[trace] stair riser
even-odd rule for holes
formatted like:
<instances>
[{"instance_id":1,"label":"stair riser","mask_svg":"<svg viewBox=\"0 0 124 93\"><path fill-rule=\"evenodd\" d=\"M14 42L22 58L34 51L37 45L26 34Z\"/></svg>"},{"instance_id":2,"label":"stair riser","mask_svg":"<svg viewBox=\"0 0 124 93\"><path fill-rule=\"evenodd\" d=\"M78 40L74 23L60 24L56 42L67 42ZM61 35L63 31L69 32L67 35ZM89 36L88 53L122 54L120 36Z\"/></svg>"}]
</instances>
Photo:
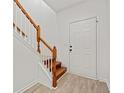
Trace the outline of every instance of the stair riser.
<instances>
[{"instance_id":1,"label":"stair riser","mask_svg":"<svg viewBox=\"0 0 124 93\"><path fill-rule=\"evenodd\" d=\"M61 63L56 65L56 69L61 68Z\"/></svg>"},{"instance_id":2,"label":"stair riser","mask_svg":"<svg viewBox=\"0 0 124 93\"><path fill-rule=\"evenodd\" d=\"M57 80L68 70L66 69L58 75L57 76Z\"/></svg>"}]
</instances>

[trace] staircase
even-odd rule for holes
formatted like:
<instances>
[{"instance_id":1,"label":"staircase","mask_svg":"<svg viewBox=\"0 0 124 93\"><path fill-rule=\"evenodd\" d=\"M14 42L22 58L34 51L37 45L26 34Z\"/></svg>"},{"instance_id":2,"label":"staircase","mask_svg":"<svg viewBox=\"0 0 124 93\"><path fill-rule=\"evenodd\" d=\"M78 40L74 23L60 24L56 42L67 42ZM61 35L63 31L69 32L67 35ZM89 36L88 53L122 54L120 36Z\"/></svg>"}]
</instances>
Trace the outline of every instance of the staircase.
<instances>
[{"instance_id":1,"label":"staircase","mask_svg":"<svg viewBox=\"0 0 124 93\"><path fill-rule=\"evenodd\" d=\"M67 68L66 67L62 67L61 65L62 63L58 61L56 61L56 79L58 80L67 70ZM44 60L44 64L47 68L47 70L48 68L51 73L51 64L49 64L49 60L51 61L51 59L48 60ZM53 68L53 67L52 66L52 68Z\"/></svg>"},{"instance_id":2,"label":"staircase","mask_svg":"<svg viewBox=\"0 0 124 93\"><path fill-rule=\"evenodd\" d=\"M37 53L41 56L39 56L41 60L41 64L47 73L49 77L50 77L52 81L51 84L52 82L52 87L54 87L54 89L57 85L57 81L67 70L67 68L63 66L62 67L62 62L58 61L57 58L57 50L56 46L51 47L42 37L40 31L41 33L41 29L40 25L38 25L26 11L19 1L20 0L14 0L14 8L16 13L14 14L15 18L13 24L13 28L16 34L18 35L28 43L33 49L37 51ZM22 19L23 19L24 22L22 22ZM29 23L27 24L23 25L25 24L24 23ZM21 21L22 23L18 23ZM42 48L40 47L41 45L42 47ZM28 28L30 29L27 29Z\"/></svg>"}]
</instances>

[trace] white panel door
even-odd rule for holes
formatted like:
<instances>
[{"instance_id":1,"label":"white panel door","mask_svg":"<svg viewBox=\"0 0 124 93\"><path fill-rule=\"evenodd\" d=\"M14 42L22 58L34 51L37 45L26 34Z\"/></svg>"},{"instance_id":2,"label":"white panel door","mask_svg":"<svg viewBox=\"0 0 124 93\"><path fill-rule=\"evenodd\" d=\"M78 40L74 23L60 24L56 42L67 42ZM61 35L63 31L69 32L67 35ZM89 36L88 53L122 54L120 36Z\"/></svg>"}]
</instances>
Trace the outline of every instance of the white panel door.
<instances>
[{"instance_id":1,"label":"white panel door","mask_svg":"<svg viewBox=\"0 0 124 93\"><path fill-rule=\"evenodd\" d=\"M97 67L96 60L96 46L97 40L96 35L97 37L96 32L97 34L96 25L96 18L92 18L87 20L75 22L70 24L70 49L72 49L72 51L70 53L70 71L71 73L86 77L96 79L96 72L97 68L95 67Z\"/></svg>"}]
</instances>

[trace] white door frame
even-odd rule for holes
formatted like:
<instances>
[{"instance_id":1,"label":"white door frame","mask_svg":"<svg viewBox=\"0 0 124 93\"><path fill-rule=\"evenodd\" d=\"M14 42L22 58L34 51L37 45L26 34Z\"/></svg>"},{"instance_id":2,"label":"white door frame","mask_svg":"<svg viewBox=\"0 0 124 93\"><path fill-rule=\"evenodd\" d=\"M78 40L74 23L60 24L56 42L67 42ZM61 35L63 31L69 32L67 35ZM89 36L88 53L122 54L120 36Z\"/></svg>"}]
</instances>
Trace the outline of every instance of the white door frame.
<instances>
[{"instance_id":1,"label":"white door frame","mask_svg":"<svg viewBox=\"0 0 124 93\"><path fill-rule=\"evenodd\" d=\"M76 23L82 21L91 20L89 19L94 19L95 17L96 20L96 80L98 80L98 25L99 19L98 21L99 17L98 16L94 16L94 17L90 17L85 19L79 20L74 21L69 23L69 47L71 45L70 40L70 26L72 23ZM69 53L69 73L70 71L70 51ZM70 50L70 47L69 48Z\"/></svg>"}]
</instances>

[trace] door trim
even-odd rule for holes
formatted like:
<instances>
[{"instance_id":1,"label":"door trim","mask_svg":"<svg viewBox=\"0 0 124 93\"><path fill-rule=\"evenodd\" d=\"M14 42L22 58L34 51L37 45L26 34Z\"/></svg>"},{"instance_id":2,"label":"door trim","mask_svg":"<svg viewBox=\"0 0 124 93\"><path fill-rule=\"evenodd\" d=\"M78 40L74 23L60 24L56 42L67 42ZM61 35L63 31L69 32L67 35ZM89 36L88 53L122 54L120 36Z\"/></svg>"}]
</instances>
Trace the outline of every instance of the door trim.
<instances>
[{"instance_id":1,"label":"door trim","mask_svg":"<svg viewBox=\"0 0 124 93\"><path fill-rule=\"evenodd\" d=\"M98 80L98 34L99 36L98 31L98 24L99 20L97 19L100 17L97 16L93 16L95 17L91 17L79 20L74 21L69 23L69 36L68 40L69 42L69 46L71 45L70 40L70 25L73 23L75 23L88 20L93 19L95 18L96 20L96 80ZM69 73L70 71L70 51L69 53ZM71 47L67 47L69 48Z\"/></svg>"}]
</instances>

